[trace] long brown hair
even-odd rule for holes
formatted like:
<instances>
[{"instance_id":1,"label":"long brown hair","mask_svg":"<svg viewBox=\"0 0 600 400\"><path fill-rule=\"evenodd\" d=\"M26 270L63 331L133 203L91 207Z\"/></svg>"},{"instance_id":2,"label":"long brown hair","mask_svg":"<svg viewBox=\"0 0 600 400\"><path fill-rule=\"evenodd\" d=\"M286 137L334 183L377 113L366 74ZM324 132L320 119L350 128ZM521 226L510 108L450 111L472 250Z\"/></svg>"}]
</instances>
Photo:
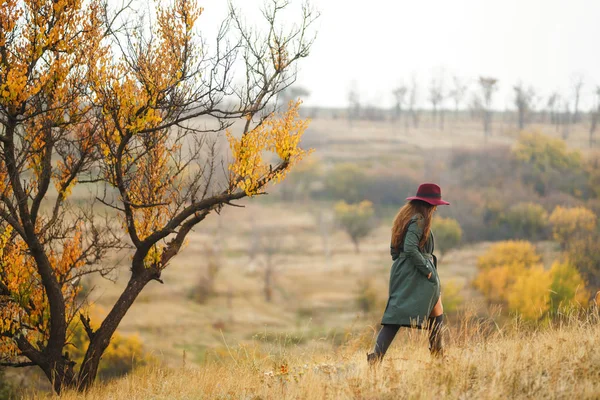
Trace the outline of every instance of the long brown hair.
<instances>
[{"instance_id":1,"label":"long brown hair","mask_svg":"<svg viewBox=\"0 0 600 400\"><path fill-rule=\"evenodd\" d=\"M412 217L416 214L421 214L424 218L422 222L423 234L419 244L421 248L425 245L431 229L432 217L436 207L420 200L411 200L404 205L399 211L395 217L392 229L392 238L391 242L393 247L397 248L404 240L406 228Z\"/></svg>"}]
</instances>

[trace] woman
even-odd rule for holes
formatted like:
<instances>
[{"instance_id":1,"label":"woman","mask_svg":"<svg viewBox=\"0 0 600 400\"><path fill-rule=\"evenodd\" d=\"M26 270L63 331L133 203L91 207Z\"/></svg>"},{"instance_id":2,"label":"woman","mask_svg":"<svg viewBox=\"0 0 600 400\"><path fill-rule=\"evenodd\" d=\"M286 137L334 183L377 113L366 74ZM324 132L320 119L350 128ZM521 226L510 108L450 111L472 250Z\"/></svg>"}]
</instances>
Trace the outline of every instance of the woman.
<instances>
[{"instance_id":1,"label":"woman","mask_svg":"<svg viewBox=\"0 0 600 400\"><path fill-rule=\"evenodd\" d=\"M433 254L434 248L434 237L431 231L432 216L438 205L450 205L442 199L440 186L430 183L426 183L419 186L416 196L407 198L408 202L400 210L395 218L392 230L391 253L393 261L390 278L388 302L381 322L382 328L378 335L373 353L367 354L368 363L373 364L381 360L400 327L426 328L430 330L429 339L429 348L433 356L443 356L443 348L441 331L443 324L443 308L441 298L439 277L437 273L437 260Z\"/></svg>"}]
</instances>

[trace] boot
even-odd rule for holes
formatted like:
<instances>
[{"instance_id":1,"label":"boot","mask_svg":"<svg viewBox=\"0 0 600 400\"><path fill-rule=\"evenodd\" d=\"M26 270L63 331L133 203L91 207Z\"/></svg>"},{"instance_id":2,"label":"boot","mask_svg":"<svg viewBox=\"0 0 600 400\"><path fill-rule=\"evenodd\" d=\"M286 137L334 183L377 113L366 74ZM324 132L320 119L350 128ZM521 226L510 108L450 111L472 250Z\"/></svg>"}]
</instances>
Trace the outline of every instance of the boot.
<instances>
[{"instance_id":1,"label":"boot","mask_svg":"<svg viewBox=\"0 0 600 400\"><path fill-rule=\"evenodd\" d=\"M432 356L438 358L443 358L444 354L443 337L442 333L444 316L443 314L436 317L429 317L429 328L430 332L429 337L429 349Z\"/></svg>"},{"instance_id":2,"label":"boot","mask_svg":"<svg viewBox=\"0 0 600 400\"><path fill-rule=\"evenodd\" d=\"M367 361L370 367L376 366L377 364L381 362L382 358L383 358L381 354L373 353L367 353Z\"/></svg>"}]
</instances>

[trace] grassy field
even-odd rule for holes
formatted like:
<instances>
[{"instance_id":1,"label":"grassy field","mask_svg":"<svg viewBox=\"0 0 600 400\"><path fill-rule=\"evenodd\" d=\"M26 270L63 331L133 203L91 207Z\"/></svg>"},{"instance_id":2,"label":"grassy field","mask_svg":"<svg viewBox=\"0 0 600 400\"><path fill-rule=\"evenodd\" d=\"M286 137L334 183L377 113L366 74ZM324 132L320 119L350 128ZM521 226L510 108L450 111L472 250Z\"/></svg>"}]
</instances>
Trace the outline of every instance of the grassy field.
<instances>
[{"instance_id":1,"label":"grassy field","mask_svg":"<svg viewBox=\"0 0 600 400\"><path fill-rule=\"evenodd\" d=\"M147 367L117 381L96 387L84 395L77 393L65 393L60 399L210 399L423 399L442 398L473 399L539 398L558 399L597 399L600 392L600 333L597 310L586 317L544 328L532 329L522 326L517 322L499 330L488 320L463 319L460 328L452 328L446 359L440 361L431 359L427 353L424 332L408 331L398 336L381 366L371 369L365 361L364 351L371 336L366 334L349 342L335 351L314 349L310 351L294 348L286 352L268 352L252 346L231 346L219 361L206 363L200 368L181 363L178 367L166 368L159 366Z\"/></svg>"}]
</instances>

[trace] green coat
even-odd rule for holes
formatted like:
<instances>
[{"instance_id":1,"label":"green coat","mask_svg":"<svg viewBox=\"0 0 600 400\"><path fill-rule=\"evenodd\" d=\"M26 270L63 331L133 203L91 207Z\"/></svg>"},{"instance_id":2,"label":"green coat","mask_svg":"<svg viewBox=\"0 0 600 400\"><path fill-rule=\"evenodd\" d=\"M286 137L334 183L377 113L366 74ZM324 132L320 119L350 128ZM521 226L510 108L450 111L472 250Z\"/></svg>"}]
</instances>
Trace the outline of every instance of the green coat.
<instances>
[{"instance_id":1,"label":"green coat","mask_svg":"<svg viewBox=\"0 0 600 400\"><path fill-rule=\"evenodd\" d=\"M382 320L382 324L394 324L422 328L440 297L440 282L437 270L437 261L433 255L434 247L434 237L432 231L422 250L418 248L423 233L422 226L423 217L417 213L410 221L405 237L402 251L392 248L391 251L393 262L391 270L389 288L389 299ZM426 278L431 271L431 278Z\"/></svg>"}]
</instances>

